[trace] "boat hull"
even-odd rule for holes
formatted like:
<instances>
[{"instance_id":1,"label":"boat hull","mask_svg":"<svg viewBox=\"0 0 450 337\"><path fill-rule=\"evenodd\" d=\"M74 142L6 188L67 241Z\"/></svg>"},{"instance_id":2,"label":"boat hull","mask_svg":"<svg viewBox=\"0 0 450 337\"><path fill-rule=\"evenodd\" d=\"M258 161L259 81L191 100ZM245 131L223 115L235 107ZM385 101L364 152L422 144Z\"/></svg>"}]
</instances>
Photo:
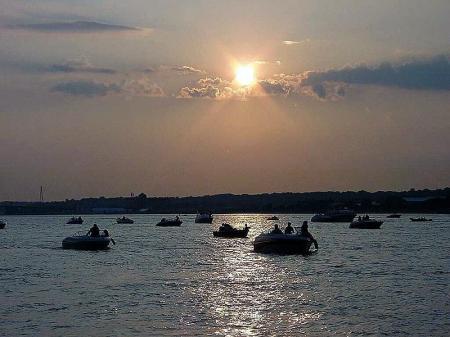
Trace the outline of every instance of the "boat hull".
<instances>
[{"instance_id":1,"label":"boat hull","mask_svg":"<svg viewBox=\"0 0 450 337\"><path fill-rule=\"evenodd\" d=\"M255 238L254 245L254 252L273 254L300 254L304 255L308 254L312 243L312 239L298 235L274 234L262 234Z\"/></svg>"},{"instance_id":2,"label":"boat hull","mask_svg":"<svg viewBox=\"0 0 450 337\"><path fill-rule=\"evenodd\" d=\"M160 222L156 224L156 226L163 227L176 227L181 226L182 222L181 220L177 221L170 221Z\"/></svg>"},{"instance_id":3,"label":"boat hull","mask_svg":"<svg viewBox=\"0 0 450 337\"><path fill-rule=\"evenodd\" d=\"M374 220L372 221L355 221L350 224L349 228L372 229L379 229L383 222L384 221L378 221Z\"/></svg>"},{"instance_id":4,"label":"boat hull","mask_svg":"<svg viewBox=\"0 0 450 337\"><path fill-rule=\"evenodd\" d=\"M134 224L134 221L132 220L117 220L117 224Z\"/></svg>"},{"instance_id":5,"label":"boat hull","mask_svg":"<svg viewBox=\"0 0 450 337\"><path fill-rule=\"evenodd\" d=\"M215 231L213 232L213 236L217 237L230 238L246 238L248 234L249 230L247 229L242 229L242 230L222 231Z\"/></svg>"},{"instance_id":6,"label":"boat hull","mask_svg":"<svg viewBox=\"0 0 450 337\"><path fill-rule=\"evenodd\" d=\"M197 219L196 217L195 222L195 223L199 223L210 224L213 222L213 218L212 217L210 218L201 218Z\"/></svg>"},{"instance_id":7,"label":"boat hull","mask_svg":"<svg viewBox=\"0 0 450 337\"><path fill-rule=\"evenodd\" d=\"M401 216L401 214L390 214L392 215L388 215L387 218L400 218Z\"/></svg>"},{"instance_id":8,"label":"boat hull","mask_svg":"<svg viewBox=\"0 0 450 337\"><path fill-rule=\"evenodd\" d=\"M349 213L347 214L332 215L322 214L318 214L314 215L311 219L311 222L335 223L348 222L352 222L354 219L356 215L355 213Z\"/></svg>"},{"instance_id":9,"label":"boat hull","mask_svg":"<svg viewBox=\"0 0 450 337\"><path fill-rule=\"evenodd\" d=\"M63 249L86 250L101 250L108 249L111 241L110 237L102 237L78 236L73 237L67 237L62 241L62 245Z\"/></svg>"}]
</instances>

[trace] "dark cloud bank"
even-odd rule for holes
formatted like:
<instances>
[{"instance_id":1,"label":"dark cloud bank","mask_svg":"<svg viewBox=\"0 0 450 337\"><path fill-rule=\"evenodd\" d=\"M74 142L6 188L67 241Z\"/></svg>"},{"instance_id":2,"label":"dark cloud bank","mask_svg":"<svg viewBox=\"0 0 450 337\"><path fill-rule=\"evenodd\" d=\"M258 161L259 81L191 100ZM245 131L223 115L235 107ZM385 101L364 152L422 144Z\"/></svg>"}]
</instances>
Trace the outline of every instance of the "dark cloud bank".
<instances>
[{"instance_id":1,"label":"dark cloud bank","mask_svg":"<svg viewBox=\"0 0 450 337\"><path fill-rule=\"evenodd\" d=\"M127 26L102 23L91 21L76 21L72 22L57 22L47 23L27 24L9 25L8 28L13 29L18 29L41 32L56 32L79 33L106 32L136 32L140 30L139 28Z\"/></svg>"}]
</instances>

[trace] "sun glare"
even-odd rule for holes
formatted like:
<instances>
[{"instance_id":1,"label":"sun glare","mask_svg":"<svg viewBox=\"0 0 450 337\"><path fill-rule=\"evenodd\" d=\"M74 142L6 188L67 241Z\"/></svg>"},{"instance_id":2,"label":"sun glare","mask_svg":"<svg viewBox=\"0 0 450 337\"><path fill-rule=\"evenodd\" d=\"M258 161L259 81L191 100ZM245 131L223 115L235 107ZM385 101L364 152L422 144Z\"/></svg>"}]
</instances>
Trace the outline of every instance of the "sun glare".
<instances>
[{"instance_id":1,"label":"sun glare","mask_svg":"<svg viewBox=\"0 0 450 337\"><path fill-rule=\"evenodd\" d=\"M254 69L252 65L248 64L250 65L241 65L236 68L236 75L235 79L238 84L242 86L248 86L254 83L255 81Z\"/></svg>"}]
</instances>

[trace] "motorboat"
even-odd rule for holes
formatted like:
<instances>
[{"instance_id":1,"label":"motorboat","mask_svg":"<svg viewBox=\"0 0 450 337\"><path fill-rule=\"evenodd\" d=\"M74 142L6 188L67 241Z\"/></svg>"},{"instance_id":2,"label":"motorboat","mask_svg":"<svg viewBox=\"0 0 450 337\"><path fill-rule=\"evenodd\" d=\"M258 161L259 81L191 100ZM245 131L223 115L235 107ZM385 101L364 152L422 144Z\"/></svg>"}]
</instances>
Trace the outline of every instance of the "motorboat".
<instances>
[{"instance_id":1,"label":"motorboat","mask_svg":"<svg viewBox=\"0 0 450 337\"><path fill-rule=\"evenodd\" d=\"M83 219L80 217L73 217L67 221L67 224L81 224L83 223Z\"/></svg>"},{"instance_id":2,"label":"motorboat","mask_svg":"<svg viewBox=\"0 0 450 337\"><path fill-rule=\"evenodd\" d=\"M253 244L255 252L266 253L289 254L301 254L305 255L310 252L310 248L313 242L311 238L303 235L297 229L297 232L293 234L284 234L262 233L256 237Z\"/></svg>"},{"instance_id":3,"label":"motorboat","mask_svg":"<svg viewBox=\"0 0 450 337\"><path fill-rule=\"evenodd\" d=\"M133 220L124 216L122 217L120 219L120 217L116 219L117 223L120 224L133 224L134 222Z\"/></svg>"},{"instance_id":4,"label":"motorboat","mask_svg":"<svg viewBox=\"0 0 450 337\"><path fill-rule=\"evenodd\" d=\"M354 211L346 209L340 209L314 215L311 219L311 222L328 222L332 223L337 222L352 222L356 215Z\"/></svg>"},{"instance_id":5,"label":"motorboat","mask_svg":"<svg viewBox=\"0 0 450 337\"><path fill-rule=\"evenodd\" d=\"M359 218L358 220L351 222L349 228L353 228L370 229L379 229L380 227L383 223L383 221L373 219L365 218Z\"/></svg>"},{"instance_id":6,"label":"motorboat","mask_svg":"<svg viewBox=\"0 0 450 337\"><path fill-rule=\"evenodd\" d=\"M0 229L6 228L5 227L7 223L5 222L7 221L1 220L0 220Z\"/></svg>"},{"instance_id":7,"label":"motorboat","mask_svg":"<svg viewBox=\"0 0 450 337\"><path fill-rule=\"evenodd\" d=\"M67 237L62 241L62 245L63 249L88 250L101 250L108 249L109 243L115 241L108 235L92 236L84 234L74 234L73 236Z\"/></svg>"},{"instance_id":8,"label":"motorboat","mask_svg":"<svg viewBox=\"0 0 450 337\"><path fill-rule=\"evenodd\" d=\"M236 238L246 238L248 234L250 227L246 226L242 229L237 229L228 224L224 223L225 224L222 224L218 231L214 231L213 234L215 237Z\"/></svg>"},{"instance_id":9,"label":"motorboat","mask_svg":"<svg viewBox=\"0 0 450 337\"><path fill-rule=\"evenodd\" d=\"M413 222L428 222L433 220L431 218L419 217L417 218L411 218L409 219Z\"/></svg>"},{"instance_id":10,"label":"motorboat","mask_svg":"<svg viewBox=\"0 0 450 337\"><path fill-rule=\"evenodd\" d=\"M280 219L276 216L270 216L272 217L268 217L267 220L274 221L276 221Z\"/></svg>"},{"instance_id":11,"label":"motorboat","mask_svg":"<svg viewBox=\"0 0 450 337\"><path fill-rule=\"evenodd\" d=\"M401 216L401 214L399 214L393 213L395 214L391 214L386 217L388 218L400 218Z\"/></svg>"},{"instance_id":12,"label":"motorboat","mask_svg":"<svg viewBox=\"0 0 450 337\"><path fill-rule=\"evenodd\" d=\"M179 226L183 223L182 222L177 215L177 217L173 219L170 219L162 218L160 222L155 225L157 226L168 227L175 226Z\"/></svg>"},{"instance_id":13,"label":"motorboat","mask_svg":"<svg viewBox=\"0 0 450 337\"><path fill-rule=\"evenodd\" d=\"M198 212L195 219L195 223L206 223L211 224L213 221L213 217L211 213L209 212Z\"/></svg>"}]
</instances>

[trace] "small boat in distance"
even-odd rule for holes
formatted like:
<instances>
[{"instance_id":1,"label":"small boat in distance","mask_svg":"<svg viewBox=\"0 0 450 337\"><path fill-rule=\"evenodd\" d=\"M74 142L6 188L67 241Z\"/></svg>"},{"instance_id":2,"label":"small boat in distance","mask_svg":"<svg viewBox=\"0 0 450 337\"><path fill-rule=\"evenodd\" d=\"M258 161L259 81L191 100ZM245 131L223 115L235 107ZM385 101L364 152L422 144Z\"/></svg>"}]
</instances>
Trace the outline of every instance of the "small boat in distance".
<instances>
[{"instance_id":1,"label":"small boat in distance","mask_svg":"<svg viewBox=\"0 0 450 337\"><path fill-rule=\"evenodd\" d=\"M393 213L395 214L391 214L386 217L388 218L400 218L401 216L401 214L399 214Z\"/></svg>"},{"instance_id":2,"label":"small boat in distance","mask_svg":"<svg viewBox=\"0 0 450 337\"><path fill-rule=\"evenodd\" d=\"M0 229L4 229L7 223L5 222L7 221L1 220L0 221Z\"/></svg>"},{"instance_id":3,"label":"small boat in distance","mask_svg":"<svg viewBox=\"0 0 450 337\"><path fill-rule=\"evenodd\" d=\"M272 217L268 217L267 220L274 221L276 221L280 219L276 216L270 216Z\"/></svg>"},{"instance_id":4,"label":"small boat in distance","mask_svg":"<svg viewBox=\"0 0 450 337\"><path fill-rule=\"evenodd\" d=\"M195 219L195 223L206 223L211 224L213 221L213 217L211 213L212 212L198 212Z\"/></svg>"},{"instance_id":5,"label":"small boat in distance","mask_svg":"<svg viewBox=\"0 0 450 337\"><path fill-rule=\"evenodd\" d=\"M108 231L104 230L102 235L95 236L83 234L78 233L73 235L74 236L66 237L62 242L62 249L88 250L103 250L108 249L111 241L115 244L114 240L110 237Z\"/></svg>"},{"instance_id":6,"label":"small boat in distance","mask_svg":"<svg viewBox=\"0 0 450 337\"><path fill-rule=\"evenodd\" d=\"M236 238L246 238L248 234L250 227L249 228L246 224L243 229L237 229L228 224L224 223L225 224L222 224L218 231L214 231L213 234L215 237Z\"/></svg>"},{"instance_id":7,"label":"small boat in distance","mask_svg":"<svg viewBox=\"0 0 450 337\"><path fill-rule=\"evenodd\" d=\"M370 229L379 229L380 227L383 223L383 221L372 219L371 219L367 216L363 217L359 217L356 221L351 222L349 228L353 228Z\"/></svg>"},{"instance_id":8,"label":"small boat in distance","mask_svg":"<svg viewBox=\"0 0 450 337\"><path fill-rule=\"evenodd\" d=\"M133 224L134 222L133 220L124 216L122 217L120 219L120 217L116 219L117 223L120 224Z\"/></svg>"},{"instance_id":9,"label":"small boat in distance","mask_svg":"<svg viewBox=\"0 0 450 337\"><path fill-rule=\"evenodd\" d=\"M166 227L179 226L183 223L182 222L177 215L174 219L170 219L162 218L160 222L155 225L157 226Z\"/></svg>"},{"instance_id":10,"label":"small boat in distance","mask_svg":"<svg viewBox=\"0 0 450 337\"><path fill-rule=\"evenodd\" d=\"M67 224L83 224L83 219L80 217L73 217L67 221Z\"/></svg>"},{"instance_id":11,"label":"small boat in distance","mask_svg":"<svg viewBox=\"0 0 450 337\"><path fill-rule=\"evenodd\" d=\"M420 217L416 218L411 218L409 219L413 222L425 222L434 221L430 218Z\"/></svg>"},{"instance_id":12,"label":"small boat in distance","mask_svg":"<svg viewBox=\"0 0 450 337\"><path fill-rule=\"evenodd\" d=\"M337 222L352 222L356 215L357 214L353 211L348 209L341 209L337 210L334 210L314 215L311 219L311 222L328 222L332 223Z\"/></svg>"}]
</instances>

